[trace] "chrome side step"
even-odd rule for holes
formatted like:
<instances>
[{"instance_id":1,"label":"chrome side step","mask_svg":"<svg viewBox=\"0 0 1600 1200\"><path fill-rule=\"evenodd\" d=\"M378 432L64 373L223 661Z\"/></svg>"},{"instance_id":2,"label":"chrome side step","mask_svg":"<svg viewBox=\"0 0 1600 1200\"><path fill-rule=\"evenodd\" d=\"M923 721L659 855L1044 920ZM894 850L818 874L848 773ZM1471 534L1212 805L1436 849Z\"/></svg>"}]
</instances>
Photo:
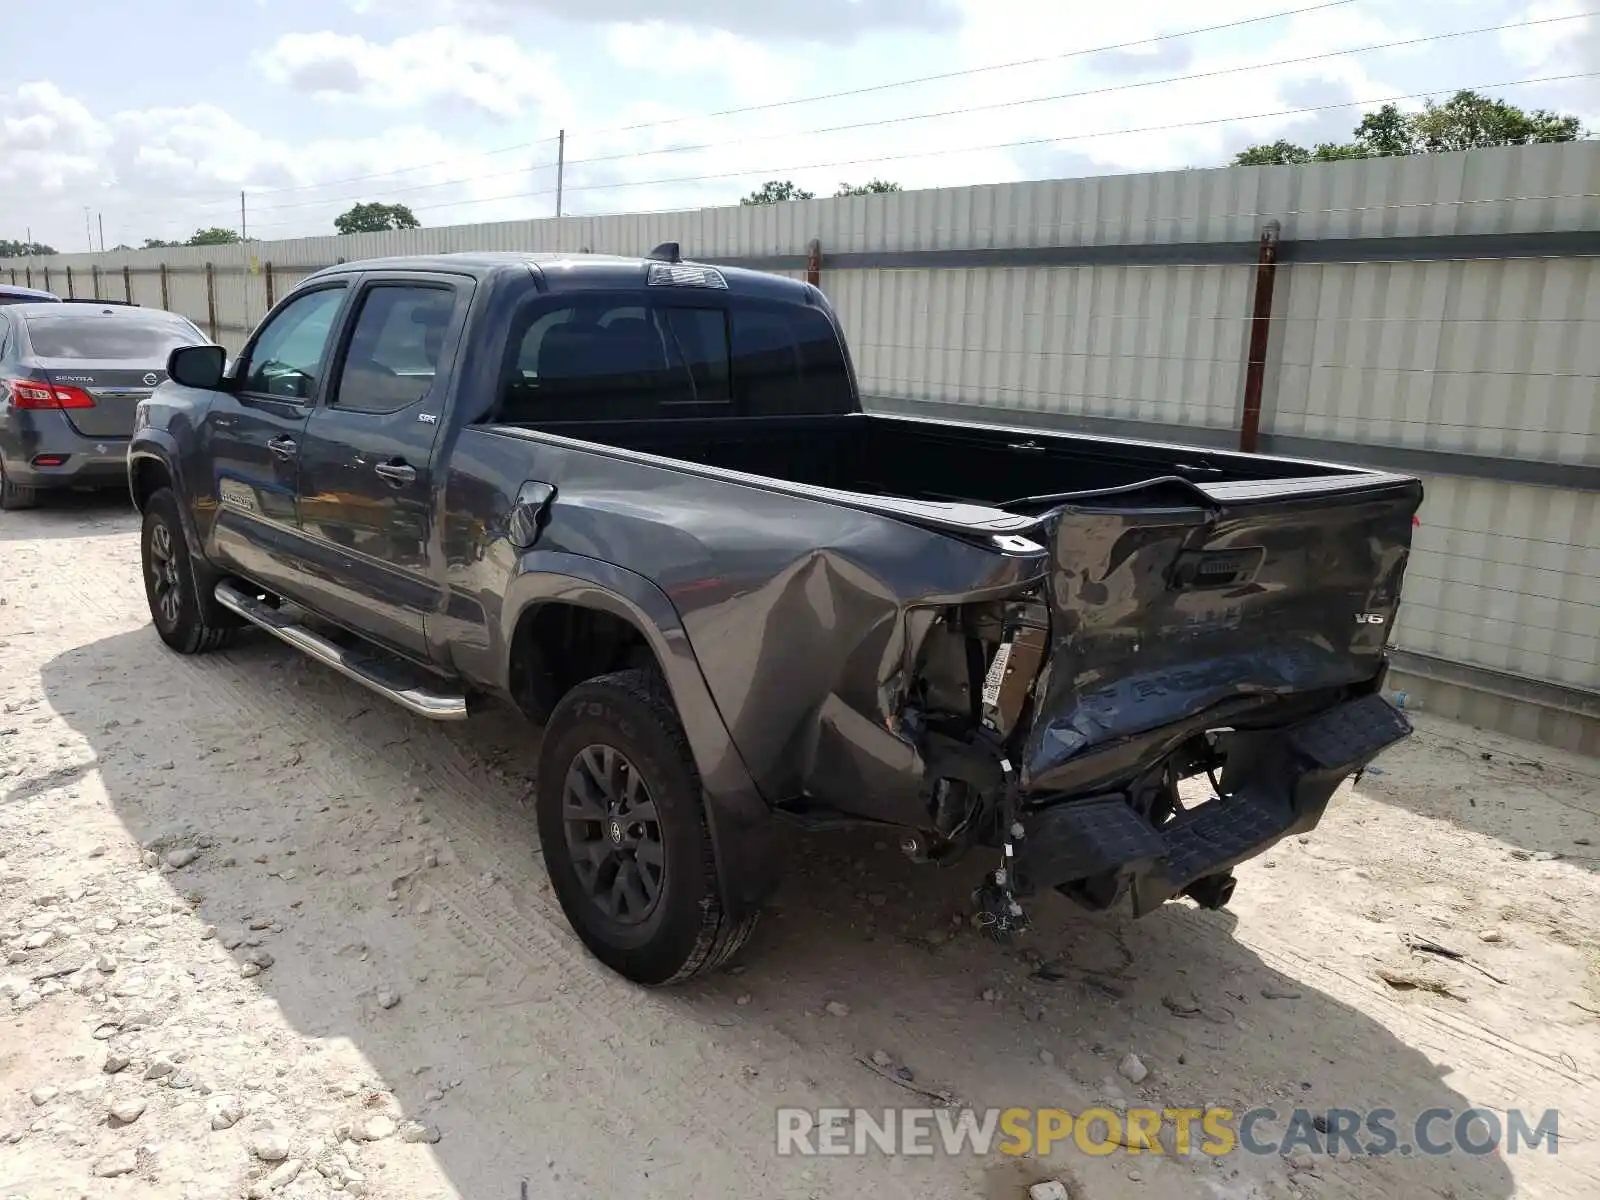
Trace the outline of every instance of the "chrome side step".
<instances>
[{"instance_id":1,"label":"chrome side step","mask_svg":"<svg viewBox=\"0 0 1600 1200\"><path fill-rule=\"evenodd\" d=\"M399 662L382 657L378 652L367 654L343 648L226 581L217 583L214 595L219 604L320 662L336 670L416 714L438 721L464 720L468 714L465 694L440 691L420 683L420 672L412 672Z\"/></svg>"}]
</instances>

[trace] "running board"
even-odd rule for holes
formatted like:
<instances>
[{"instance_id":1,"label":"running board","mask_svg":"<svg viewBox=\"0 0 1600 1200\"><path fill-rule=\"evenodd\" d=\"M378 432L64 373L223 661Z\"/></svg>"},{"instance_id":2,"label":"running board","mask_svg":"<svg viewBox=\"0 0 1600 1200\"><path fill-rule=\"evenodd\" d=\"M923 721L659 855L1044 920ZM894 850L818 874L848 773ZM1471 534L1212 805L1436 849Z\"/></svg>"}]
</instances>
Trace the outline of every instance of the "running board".
<instances>
[{"instance_id":1,"label":"running board","mask_svg":"<svg viewBox=\"0 0 1600 1200\"><path fill-rule=\"evenodd\" d=\"M421 672L411 671L398 661L382 657L378 652L366 653L341 647L274 608L225 581L216 584L214 596L220 605L320 662L336 670L408 710L429 719L444 721L464 720L468 715L465 695L439 691L420 682Z\"/></svg>"}]
</instances>

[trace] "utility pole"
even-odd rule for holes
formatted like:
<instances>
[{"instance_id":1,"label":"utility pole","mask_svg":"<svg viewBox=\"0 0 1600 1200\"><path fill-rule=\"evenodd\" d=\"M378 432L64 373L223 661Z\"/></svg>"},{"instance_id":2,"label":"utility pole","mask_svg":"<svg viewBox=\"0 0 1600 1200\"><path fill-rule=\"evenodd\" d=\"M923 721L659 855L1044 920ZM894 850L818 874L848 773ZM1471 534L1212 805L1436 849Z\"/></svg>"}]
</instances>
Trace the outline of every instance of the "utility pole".
<instances>
[{"instance_id":1,"label":"utility pole","mask_svg":"<svg viewBox=\"0 0 1600 1200\"><path fill-rule=\"evenodd\" d=\"M97 218L99 230L99 248L102 255L105 251L104 227L103 222L103 213L97 213Z\"/></svg>"},{"instance_id":2,"label":"utility pole","mask_svg":"<svg viewBox=\"0 0 1600 1200\"><path fill-rule=\"evenodd\" d=\"M558 135L558 153L555 216L560 219L562 213L564 174L565 130L561 129Z\"/></svg>"},{"instance_id":3,"label":"utility pole","mask_svg":"<svg viewBox=\"0 0 1600 1200\"><path fill-rule=\"evenodd\" d=\"M31 227L26 227L25 232L27 243L24 253L25 257L32 254L33 240L31 234Z\"/></svg>"},{"instance_id":4,"label":"utility pole","mask_svg":"<svg viewBox=\"0 0 1600 1200\"><path fill-rule=\"evenodd\" d=\"M86 239L90 253L94 252L95 247L90 218L91 211L88 206L84 206L83 210L85 219L85 225Z\"/></svg>"},{"instance_id":5,"label":"utility pole","mask_svg":"<svg viewBox=\"0 0 1600 1200\"><path fill-rule=\"evenodd\" d=\"M246 193L242 188L240 194L240 238L245 325L251 326L251 258L248 248Z\"/></svg>"}]
</instances>

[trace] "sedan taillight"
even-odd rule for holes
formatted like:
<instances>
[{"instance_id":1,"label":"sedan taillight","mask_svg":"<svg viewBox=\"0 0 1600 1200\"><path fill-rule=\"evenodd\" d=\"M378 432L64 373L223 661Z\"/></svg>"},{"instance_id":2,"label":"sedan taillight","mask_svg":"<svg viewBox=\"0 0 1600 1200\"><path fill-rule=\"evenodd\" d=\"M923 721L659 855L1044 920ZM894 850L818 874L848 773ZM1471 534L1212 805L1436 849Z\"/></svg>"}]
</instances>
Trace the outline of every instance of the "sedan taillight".
<instances>
[{"instance_id":1,"label":"sedan taillight","mask_svg":"<svg viewBox=\"0 0 1600 1200\"><path fill-rule=\"evenodd\" d=\"M0 382L9 390L13 407L30 410L83 409L96 407L93 398L84 390L68 386L49 384L31 380L7 379Z\"/></svg>"}]
</instances>

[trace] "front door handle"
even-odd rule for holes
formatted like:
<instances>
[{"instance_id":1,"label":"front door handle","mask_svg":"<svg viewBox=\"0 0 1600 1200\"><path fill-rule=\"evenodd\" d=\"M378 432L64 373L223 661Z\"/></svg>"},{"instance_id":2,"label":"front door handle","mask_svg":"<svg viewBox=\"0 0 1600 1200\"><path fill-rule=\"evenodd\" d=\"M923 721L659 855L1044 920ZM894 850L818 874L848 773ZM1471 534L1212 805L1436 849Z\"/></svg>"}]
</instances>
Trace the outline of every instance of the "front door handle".
<instances>
[{"instance_id":1,"label":"front door handle","mask_svg":"<svg viewBox=\"0 0 1600 1200\"><path fill-rule=\"evenodd\" d=\"M417 476L416 469L402 460L392 460L387 462L381 463L374 468L377 474L389 481L392 485L397 486L414 482Z\"/></svg>"},{"instance_id":2,"label":"front door handle","mask_svg":"<svg viewBox=\"0 0 1600 1200\"><path fill-rule=\"evenodd\" d=\"M270 440L267 444L269 450L278 457L285 460L291 460L297 452L297 444L294 439L285 435Z\"/></svg>"}]
</instances>

